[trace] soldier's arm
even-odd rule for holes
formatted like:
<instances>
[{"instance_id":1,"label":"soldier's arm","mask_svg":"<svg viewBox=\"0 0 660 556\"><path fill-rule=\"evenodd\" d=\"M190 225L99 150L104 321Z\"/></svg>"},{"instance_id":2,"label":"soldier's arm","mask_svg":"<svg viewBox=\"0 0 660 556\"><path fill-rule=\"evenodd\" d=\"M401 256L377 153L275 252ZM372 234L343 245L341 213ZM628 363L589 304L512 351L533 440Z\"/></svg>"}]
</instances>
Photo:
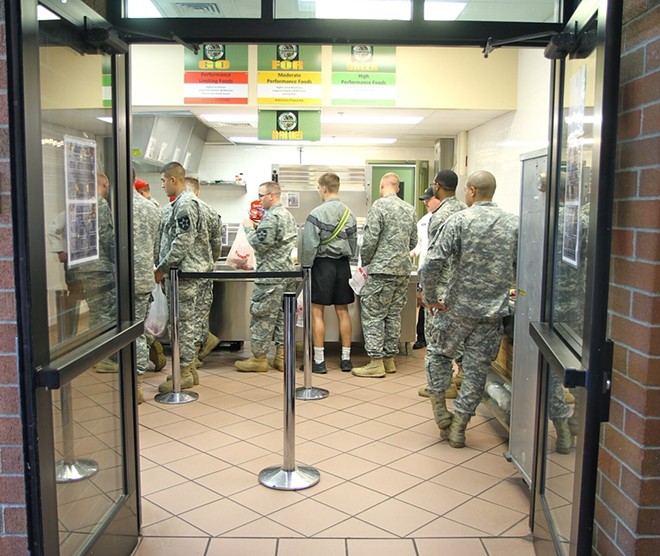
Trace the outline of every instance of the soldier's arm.
<instances>
[{"instance_id":1,"label":"soldier's arm","mask_svg":"<svg viewBox=\"0 0 660 556\"><path fill-rule=\"evenodd\" d=\"M300 260L302 266L312 266L320 243L320 233L319 229L314 222L315 220L310 213L303 226L302 245Z\"/></svg>"},{"instance_id":2,"label":"soldier's arm","mask_svg":"<svg viewBox=\"0 0 660 556\"><path fill-rule=\"evenodd\" d=\"M98 213L99 239L99 247L104 250L109 260L114 263L115 261L115 239L112 214L109 206L107 202L103 202L97 205Z\"/></svg>"},{"instance_id":3,"label":"soldier's arm","mask_svg":"<svg viewBox=\"0 0 660 556\"><path fill-rule=\"evenodd\" d=\"M277 241L278 223L277 219L271 215L267 215L256 227L252 229L246 228L246 234L248 241L252 246L256 255L262 254L268 251Z\"/></svg>"},{"instance_id":4,"label":"soldier's arm","mask_svg":"<svg viewBox=\"0 0 660 556\"><path fill-rule=\"evenodd\" d=\"M455 248L455 244L457 240L457 232L454 226L449 225L441 228L438 232L433 242L429 247L425 261L423 266L420 270L420 283L423 293L423 301L427 304L432 305L438 301L435 286L441 279L448 260Z\"/></svg>"},{"instance_id":5,"label":"soldier's arm","mask_svg":"<svg viewBox=\"0 0 660 556\"><path fill-rule=\"evenodd\" d=\"M209 236L213 260L217 260L221 256L222 244L222 224L220 215L213 211L211 212L212 216L209 228Z\"/></svg>"},{"instance_id":6,"label":"soldier's arm","mask_svg":"<svg viewBox=\"0 0 660 556\"><path fill-rule=\"evenodd\" d=\"M369 265L375 253L382 228L381 218L377 208L375 210L373 206L368 215L364 230L363 241L360 251L361 260L363 265Z\"/></svg>"},{"instance_id":7,"label":"soldier's arm","mask_svg":"<svg viewBox=\"0 0 660 556\"><path fill-rule=\"evenodd\" d=\"M173 267L179 266L188 253L192 251L195 239L199 216L196 203L189 203L181 207L177 207L177 211L174 216L175 220L175 230L174 237L165 256L160 259L158 270L165 272Z\"/></svg>"}]
</instances>

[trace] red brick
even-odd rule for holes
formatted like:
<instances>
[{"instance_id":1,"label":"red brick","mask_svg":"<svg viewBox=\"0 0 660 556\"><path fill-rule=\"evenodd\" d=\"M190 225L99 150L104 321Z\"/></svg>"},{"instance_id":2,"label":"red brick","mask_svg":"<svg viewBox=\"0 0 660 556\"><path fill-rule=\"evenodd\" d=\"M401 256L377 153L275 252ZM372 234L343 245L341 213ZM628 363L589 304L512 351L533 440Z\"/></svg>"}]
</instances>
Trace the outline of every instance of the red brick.
<instances>
[{"instance_id":1,"label":"red brick","mask_svg":"<svg viewBox=\"0 0 660 556\"><path fill-rule=\"evenodd\" d=\"M656 102L654 105L643 107L642 115L641 135L649 135L660 131L660 103Z\"/></svg>"},{"instance_id":2,"label":"red brick","mask_svg":"<svg viewBox=\"0 0 660 556\"><path fill-rule=\"evenodd\" d=\"M16 446L22 444L22 435L21 422L19 418L7 417L3 417L0 421L0 444L12 445Z\"/></svg>"},{"instance_id":3,"label":"red brick","mask_svg":"<svg viewBox=\"0 0 660 556\"><path fill-rule=\"evenodd\" d=\"M599 496L597 496L595 502L595 522L597 523L606 530L610 531L614 531L616 527L616 515L613 510L603 503Z\"/></svg>"},{"instance_id":4,"label":"red brick","mask_svg":"<svg viewBox=\"0 0 660 556\"><path fill-rule=\"evenodd\" d=\"M646 48L646 71L650 72L659 68L660 66L660 38L648 44Z\"/></svg>"},{"instance_id":5,"label":"red brick","mask_svg":"<svg viewBox=\"0 0 660 556\"><path fill-rule=\"evenodd\" d=\"M17 360L15 355L0 355L0 384L8 385L9 384L17 384L18 382Z\"/></svg>"},{"instance_id":6,"label":"red brick","mask_svg":"<svg viewBox=\"0 0 660 556\"><path fill-rule=\"evenodd\" d=\"M4 387L0 386L0 414L18 415L19 411L19 391L17 387Z\"/></svg>"},{"instance_id":7,"label":"red brick","mask_svg":"<svg viewBox=\"0 0 660 556\"><path fill-rule=\"evenodd\" d=\"M612 399L610 402L609 423L604 425L604 427L612 426L619 430L623 430L624 426L624 416L625 410L622 404L616 399Z\"/></svg>"},{"instance_id":8,"label":"red brick","mask_svg":"<svg viewBox=\"0 0 660 556\"><path fill-rule=\"evenodd\" d=\"M0 324L0 351L5 352L10 352L15 351L16 345L17 328L15 324Z\"/></svg>"},{"instance_id":9,"label":"red brick","mask_svg":"<svg viewBox=\"0 0 660 556\"><path fill-rule=\"evenodd\" d=\"M641 456L641 462L640 473L644 476L660 476L660 449L646 449Z\"/></svg>"},{"instance_id":10,"label":"red brick","mask_svg":"<svg viewBox=\"0 0 660 556\"><path fill-rule=\"evenodd\" d=\"M612 259L611 280L614 284L630 286L637 288L643 291L655 292L660 291L660 267L654 264L637 261L631 261L615 257Z\"/></svg>"},{"instance_id":11,"label":"red brick","mask_svg":"<svg viewBox=\"0 0 660 556\"><path fill-rule=\"evenodd\" d=\"M614 229L612 232L612 244L611 253L615 255L626 257L632 257L634 254L634 232L627 229Z\"/></svg>"},{"instance_id":12,"label":"red brick","mask_svg":"<svg viewBox=\"0 0 660 556\"><path fill-rule=\"evenodd\" d=\"M13 257L13 228L6 226L0 226L0 257Z\"/></svg>"},{"instance_id":13,"label":"red brick","mask_svg":"<svg viewBox=\"0 0 660 556\"><path fill-rule=\"evenodd\" d=\"M623 4L623 9L622 20L624 27L624 34L628 31L630 22L648 10L648 0L625 0Z\"/></svg>"},{"instance_id":14,"label":"red brick","mask_svg":"<svg viewBox=\"0 0 660 556\"><path fill-rule=\"evenodd\" d=\"M27 537L23 536L6 536L4 537L0 537L0 554L11 556L29 556Z\"/></svg>"},{"instance_id":15,"label":"red brick","mask_svg":"<svg viewBox=\"0 0 660 556\"><path fill-rule=\"evenodd\" d=\"M631 555L636 554L636 540L630 529L635 529L635 522L627 523L628 527L627 527L620 521L617 525L615 539L618 547L626 554ZM627 520L621 520L625 522Z\"/></svg>"},{"instance_id":16,"label":"red brick","mask_svg":"<svg viewBox=\"0 0 660 556\"><path fill-rule=\"evenodd\" d=\"M12 534L20 533L25 534L27 533L27 520L25 508L13 507L9 507L4 509L4 516L5 532Z\"/></svg>"},{"instance_id":17,"label":"red brick","mask_svg":"<svg viewBox=\"0 0 660 556\"><path fill-rule=\"evenodd\" d=\"M660 358L652 357L647 354L642 354L632 351L628 352L628 375L633 379L645 385L655 387L660 386Z\"/></svg>"},{"instance_id":18,"label":"red brick","mask_svg":"<svg viewBox=\"0 0 660 556\"><path fill-rule=\"evenodd\" d=\"M660 196L660 170L659 166L654 168L642 169L640 173L639 188L639 193L640 197L655 197Z\"/></svg>"},{"instance_id":19,"label":"red brick","mask_svg":"<svg viewBox=\"0 0 660 556\"><path fill-rule=\"evenodd\" d=\"M626 411L625 416L625 427L624 431L630 439L647 447L660 447L660 419L656 418L645 418L636 414L631 411Z\"/></svg>"},{"instance_id":20,"label":"red brick","mask_svg":"<svg viewBox=\"0 0 660 556\"><path fill-rule=\"evenodd\" d=\"M611 285L609 289L609 293L608 310L624 315L630 315L632 294L628 289L623 288Z\"/></svg>"},{"instance_id":21,"label":"red brick","mask_svg":"<svg viewBox=\"0 0 660 556\"><path fill-rule=\"evenodd\" d=\"M4 503L11 504L18 504L25 501L25 489L24 478L21 476L10 477L12 476L0 476L0 504Z\"/></svg>"},{"instance_id":22,"label":"red brick","mask_svg":"<svg viewBox=\"0 0 660 556\"><path fill-rule=\"evenodd\" d=\"M636 233L636 251L635 256L640 259L646 259L650 261L656 261L660 260L660 232L640 232L642 231Z\"/></svg>"},{"instance_id":23,"label":"red brick","mask_svg":"<svg viewBox=\"0 0 660 556\"><path fill-rule=\"evenodd\" d=\"M615 226L620 227L647 228L655 229L660 228L660 200L629 200L617 202L615 206Z\"/></svg>"},{"instance_id":24,"label":"red brick","mask_svg":"<svg viewBox=\"0 0 660 556\"><path fill-rule=\"evenodd\" d=\"M639 172L635 171L617 171L615 175L615 192L614 190L615 199L623 199L637 196L637 185ZM615 201L615 203L619 201Z\"/></svg>"},{"instance_id":25,"label":"red brick","mask_svg":"<svg viewBox=\"0 0 660 556\"><path fill-rule=\"evenodd\" d=\"M638 49L623 55L621 59L620 79L619 80L621 84L628 82L643 75L644 71L644 49Z\"/></svg>"},{"instance_id":26,"label":"red brick","mask_svg":"<svg viewBox=\"0 0 660 556\"><path fill-rule=\"evenodd\" d=\"M660 478L649 478L643 479L638 476L625 467L623 467L622 472L621 489L625 492L641 506L650 505L655 506L660 496Z\"/></svg>"},{"instance_id":27,"label":"red brick","mask_svg":"<svg viewBox=\"0 0 660 556\"><path fill-rule=\"evenodd\" d=\"M644 325L626 318L615 315L611 315L611 323L610 330L611 338L624 344L651 355L660 355L660 328L650 328Z\"/></svg>"},{"instance_id":28,"label":"red brick","mask_svg":"<svg viewBox=\"0 0 660 556\"><path fill-rule=\"evenodd\" d=\"M595 554L602 556L629 556L620 551L608 535L609 531L605 532L602 528L596 527L594 546L596 550ZM612 530L612 535L615 533Z\"/></svg>"},{"instance_id":29,"label":"red brick","mask_svg":"<svg viewBox=\"0 0 660 556\"><path fill-rule=\"evenodd\" d=\"M14 272L13 261L0 260L0 288L5 289L15 289L14 276Z\"/></svg>"},{"instance_id":30,"label":"red brick","mask_svg":"<svg viewBox=\"0 0 660 556\"><path fill-rule=\"evenodd\" d=\"M6 292L0 292L0 320L16 322L16 297L14 293Z\"/></svg>"},{"instance_id":31,"label":"red brick","mask_svg":"<svg viewBox=\"0 0 660 556\"><path fill-rule=\"evenodd\" d=\"M653 296L638 292L633 293L633 308L632 315L634 319L653 325L660 323L660 296L657 295Z\"/></svg>"},{"instance_id":32,"label":"red brick","mask_svg":"<svg viewBox=\"0 0 660 556\"><path fill-rule=\"evenodd\" d=\"M639 137L642 126L642 110L633 110L619 114L618 122L617 135L618 140L624 140Z\"/></svg>"},{"instance_id":33,"label":"red brick","mask_svg":"<svg viewBox=\"0 0 660 556\"><path fill-rule=\"evenodd\" d=\"M601 479L601 498L604 504L616 511L616 514L620 520L634 528L634 524L636 520L638 510L634 503L612 483L605 478Z\"/></svg>"},{"instance_id":34,"label":"red brick","mask_svg":"<svg viewBox=\"0 0 660 556\"><path fill-rule=\"evenodd\" d=\"M23 451L22 447L12 447L7 446L0 448L0 468L4 474L16 474L23 473Z\"/></svg>"},{"instance_id":35,"label":"red brick","mask_svg":"<svg viewBox=\"0 0 660 556\"><path fill-rule=\"evenodd\" d=\"M602 449L599 451L598 462L598 470L613 483L616 485L620 485L622 464L607 450Z\"/></svg>"},{"instance_id":36,"label":"red brick","mask_svg":"<svg viewBox=\"0 0 660 556\"><path fill-rule=\"evenodd\" d=\"M621 109L625 112L642 107L657 100L657 92L660 88L660 75L657 71L629 82L621 86L620 90L621 100Z\"/></svg>"},{"instance_id":37,"label":"red brick","mask_svg":"<svg viewBox=\"0 0 660 556\"><path fill-rule=\"evenodd\" d=\"M628 465L630 468L635 470L643 461L645 454L644 450L630 441L626 436L613 427L604 427L604 437L603 446L607 449L617 458L622 462Z\"/></svg>"}]
</instances>

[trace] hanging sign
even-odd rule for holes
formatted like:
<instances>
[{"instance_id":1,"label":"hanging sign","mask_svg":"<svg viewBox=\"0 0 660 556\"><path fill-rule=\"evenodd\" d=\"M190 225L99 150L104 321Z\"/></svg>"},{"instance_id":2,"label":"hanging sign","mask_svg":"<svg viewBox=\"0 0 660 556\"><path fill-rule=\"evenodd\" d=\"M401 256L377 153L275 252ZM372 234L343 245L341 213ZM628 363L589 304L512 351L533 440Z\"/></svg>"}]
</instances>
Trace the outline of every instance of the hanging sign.
<instances>
[{"instance_id":1,"label":"hanging sign","mask_svg":"<svg viewBox=\"0 0 660 556\"><path fill-rule=\"evenodd\" d=\"M248 45L229 45L217 43L207 43L202 46L197 54L186 48L184 55L184 104L248 104Z\"/></svg>"},{"instance_id":2,"label":"hanging sign","mask_svg":"<svg viewBox=\"0 0 660 556\"><path fill-rule=\"evenodd\" d=\"M396 47L356 44L332 46L332 83L331 96L333 105L378 106L394 106L396 99Z\"/></svg>"},{"instance_id":3,"label":"hanging sign","mask_svg":"<svg viewBox=\"0 0 660 556\"><path fill-rule=\"evenodd\" d=\"M284 109L282 110L260 110L258 116L258 140L291 141L316 141L320 140L320 111L309 110L305 111L289 110Z\"/></svg>"},{"instance_id":4,"label":"hanging sign","mask_svg":"<svg viewBox=\"0 0 660 556\"><path fill-rule=\"evenodd\" d=\"M321 45L278 44L280 45L258 45L258 79L257 90L258 104L320 105L322 96L321 49Z\"/></svg>"},{"instance_id":5,"label":"hanging sign","mask_svg":"<svg viewBox=\"0 0 660 556\"><path fill-rule=\"evenodd\" d=\"M112 79L111 56L103 56L102 61L102 107L112 107Z\"/></svg>"}]
</instances>

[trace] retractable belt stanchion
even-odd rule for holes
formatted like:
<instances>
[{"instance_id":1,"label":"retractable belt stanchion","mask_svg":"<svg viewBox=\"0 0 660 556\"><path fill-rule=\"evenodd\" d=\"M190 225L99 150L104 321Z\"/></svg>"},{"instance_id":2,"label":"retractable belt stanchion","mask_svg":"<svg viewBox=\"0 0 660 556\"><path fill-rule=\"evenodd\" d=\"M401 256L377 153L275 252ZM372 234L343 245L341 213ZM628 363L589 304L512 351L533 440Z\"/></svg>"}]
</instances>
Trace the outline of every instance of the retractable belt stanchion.
<instances>
[{"instance_id":1,"label":"retractable belt stanchion","mask_svg":"<svg viewBox=\"0 0 660 556\"><path fill-rule=\"evenodd\" d=\"M90 459L76 459L74 451L73 429L72 384L68 382L60 387L60 394L62 429L63 458L56 463L56 482L63 483L79 481L93 476L99 469L98 463ZM58 317L58 335L60 342L68 337L77 315L69 314L66 298L69 292L59 289L56 293L56 304Z\"/></svg>"},{"instance_id":2,"label":"retractable belt stanchion","mask_svg":"<svg viewBox=\"0 0 660 556\"><path fill-rule=\"evenodd\" d=\"M181 391L179 348L179 339L178 322L179 318L178 301L178 269L173 267L170 271L170 316L171 338L172 364L172 381L173 391L169 393L162 393L155 396L157 402L168 404L179 404L188 403L197 400L199 395L194 391Z\"/></svg>"},{"instance_id":3,"label":"retractable belt stanchion","mask_svg":"<svg viewBox=\"0 0 660 556\"><path fill-rule=\"evenodd\" d=\"M304 361L303 365L304 373L304 386L300 388L296 389L296 398L302 400L313 400L322 399L328 397L329 391L324 389L311 386L312 366L312 333L311 310L311 267L303 267L303 310L304 324L303 328L304 332Z\"/></svg>"},{"instance_id":4,"label":"retractable belt stanchion","mask_svg":"<svg viewBox=\"0 0 660 556\"><path fill-rule=\"evenodd\" d=\"M315 485L320 480L320 474L318 470L312 467L299 467L295 465L295 398L294 394L295 386L295 322L296 294L288 292L284 294L284 321L285 325L284 352L285 363L284 382L284 434L283 465L279 467L270 467L261 471L258 476L261 484L272 489L283 490L301 490Z\"/></svg>"}]
</instances>

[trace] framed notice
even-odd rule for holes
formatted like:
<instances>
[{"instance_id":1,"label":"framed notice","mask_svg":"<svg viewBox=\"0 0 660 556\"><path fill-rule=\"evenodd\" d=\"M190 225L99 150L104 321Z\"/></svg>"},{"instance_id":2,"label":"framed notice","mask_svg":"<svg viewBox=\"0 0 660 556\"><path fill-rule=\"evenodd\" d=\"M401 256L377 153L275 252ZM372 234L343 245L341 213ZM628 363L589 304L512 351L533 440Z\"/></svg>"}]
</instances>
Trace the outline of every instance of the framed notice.
<instances>
[{"instance_id":1,"label":"framed notice","mask_svg":"<svg viewBox=\"0 0 660 556\"><path fill-rule=\"evenodd\" d=\"M66 218L68 265L70 267L97 260L99 256L99 243L97 209L97 177L96 166L97 150L96 141L64 135L64 160L66 192Z\"/></svg>"},{"instance_id":2,"label":"framed notice","mask_svg":"<svg viewBox=\"0 0 660 556\"><path fill-rule=\"evenodd\" d=\"M257 90L258 104L287 105L320 105L322 96L321 45L279 44L277 45L258 45L258 79Z\"/></svg>"},{"instance_id":3,"label":"framed notice","mask_svg":"<svg viewBox=\"0 0 660 556\"><path fill-rule=\"evenodd\" d=\"M197 55L186 48L184 55L184 104L248 104L248 45L230 45L218 43L207 43L202 45Z\"/></svg>"},{"instance_id":4,"label":"framed notice","mask_svg":"<svg viewBox=\"0 0 660 556\"><path fill-rule=\"evenodd\" d=\"M396 47L388 46L377 46L361 44L352 45L336 45L332 47L332 83L331 96L333 105L378 106L394 106L396 101Z\"/></svg>"}]
</instances>

